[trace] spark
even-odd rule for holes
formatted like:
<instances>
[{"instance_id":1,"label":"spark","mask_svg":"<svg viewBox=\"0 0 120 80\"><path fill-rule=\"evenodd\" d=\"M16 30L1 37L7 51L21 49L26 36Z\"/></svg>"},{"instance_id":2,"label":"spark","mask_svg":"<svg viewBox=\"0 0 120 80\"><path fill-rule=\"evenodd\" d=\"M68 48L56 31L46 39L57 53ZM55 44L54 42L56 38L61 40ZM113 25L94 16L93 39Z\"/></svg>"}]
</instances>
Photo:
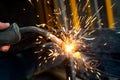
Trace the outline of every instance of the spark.
<instances>
[{"instance_id":1,"label":"spark","mask_svg":"<svg viewBox=\"0 0 120 80\"><path fill-rule=\"evenodd\" d=\"M23 12L24 11L27 9L23 8Z\"/></svg>"},{"instance_id":2,"label":"spark","mask_svg":"<svg viewBox=\"0 0 120 80\"><path fill-rule=\"evenodd\" d=\"M65 45L65 52L69 53L73 51L75 49L73 44L67 43Z\"/></svg>"},{"instance_id":3,"label":"spark","mask_svg":"<svg viewBox=\"0 0 120 80\"><path fill-rule=\"evenodd\" d=\"M47 61L49 60L45 60L45 63L49 62Z\"/></svg>"},{"instance_id":4,"label":"spark","mask_svg":"<svg viewBox=\"0 0 120 80\"><path fill-rule=\"evenodd\" d=\"M43 64L39 63L39 67L40 66Z\"/></svg>"},{"instance_id":5,"label":"spark","mask_svg":"<svg viewBox=\"0 0 120 80\"><path fill-rule=\"evenodd\" d=\"M46 47L46 45L42 45L42 47Z\"/></svg>"},{"instance_id":6,"label":"spark","mask_svg":"<svg viewBox=\"0 0 120 80\"><path fill-rule=\"evenodd\" d=\"M41 44L41 41L37 42L34 43L38 44Z\"/></svg>"},{"instance_id":7,"label":"spark","mask_svg":"<svg viewBox=\"0 0 120 80\"><path fill-rule=\"evenodd\" d=\"M73 57L78 58L76 59L81 59L81 57L80 52L75 52L73 55Z\"/></svg>"},{"instance_id":8,"label":"spark","mask_svg":"<svg viewBox=\"0 0 120 80\"><path fill-rule=\"evenodd\" d=\"M96 73L100 76L101 76L101 73L99 72Z\"/></svg>"},{"instance_id":9,"label":"spark","mask_svg":"<svg viewBox=\"0 0 120 80\"><path fill-rule=\"evenodd\" d=\"M41 16L37 15L35 16L38 18Z\"/></svg>"},{"instance_id":10,"label":"spark","mask_svg":"<svg viewBox=\"0 0 120 80\"><path fill-rule=\"evenodd\" d=\"M101 80L100 76L97 74L96 73L96 77L100 80Z\"/></svg>"},{"instance_id":11,"label":"spark","mask_svg":"<svg viewBox=\"0 0 120 80\"><path fill-rule=\"evenodd\" d=\"M44 24L36 24L37 27L43 27L43 28L47 25L43 23Z\"/></svg>"},{"instance_id":12,"label":"spark","mask_svg":"<svg viewBox=\"0 0 120 80\"><path fill-rule=\"evenodd\" d=\"M36 51L33 53L40 53L40 51Z\"/></svg>"},{"instance_id":13,"label":"spark","mask_svg":"<svg viewBox=\"0 0 120 80\"><path fill-rule=\"evenodd\" d=\"M56 48L54 51L50 49L49 48L50 53L49 56L56 57L60 54L56 51Z\"/></svg>"},{"instance_id":14,"label":"spark","mask_svg":"<svg viewBox=\"0 0 120 80\"><path fill-rule=\"evenodd\" d=\"M33 4L31 0L28 0L31 5L33 6Z\"/></svg>"},{"instance_id":15,"label":"spark","mask_svg":"<svg viewBox=\"0 0 120 80\"><path fill-rule=\"evenodd\" d=\"M104 43L104 47L105 46L109 43L105 42L107 43Z\"/></svg>"},{"instance_id":16,"label":"spark","mask_svg":"<svg viewBox=\"0 0 120 80\"><path fill-rule=\"evenodd\" d=\"M54 9L54 13L52 14L61 15L61 11L59 7L58 11L57 9Z\"/></svg>"},{"instance_id":17,"label":"spark","mask_svg":"<svg viewBox=\"0 0 120 80\"><path fill-rule=\"evenodd\" d=\"M37 0L37 4L39 1L40 0Z\"/></svg>"},{"instance_id":18,"label":"spark","mask_svg":"<svg viewBox=\"0 0 120 80\"><path fill-rule=\"evenodd\" d=\"M47 1L47 4L50 4L50 1Z\"/></svg>"},{"instance_id":19,"label":"spark","mask_svg":"<svg viewBox=\"0 0 120 80\"><path fill-rule=\"evenodd\" d=\"M39 56L38 59L41 59L42 57L43 56Z\"/></svg>"},{"instance_id":20,"label":"spark","mask_svg":"<svg viewBox=\"0 0 120 80\"><path fill-rule=\"evenodd\" d=\"M73 29L77 26L73 25L75 26L71 25L73 24L71 21L70 26L71 29L69 29L68 23L69 19L66 14L65 9L66 11L66 6L64 5L57 9L59 10L55 9L54 8L54 13L52 14L56 14L58 17L58 15L62 15L63 21L65 26L56 26L58 27L57 29L53 29L51 29L55 27L51 26L46 26L49 27L50 31L52 30L50 29L54 30L53 33L54 34L56 35L48 34L50 36L47 38L54 42L58 42L54 44L58 45L61 48L62 52L63 53L59 53L57 49L51 46L51 48L52 48L54 49L49 49L49 53L46 58L45 56L44 59L43 57L45 63L47 63L50 58L52 60L52 64L54 64L55 58L56 60L59 55L66 55L64 56L72 58L74 63L73 67L77 69L81 68L78 66L80 66L78 62L80 62L80 59L85 65L85 67L84 67L87 72L89 68L91 72L94 73L94 68L89 65L90 63L86 66L87 62L85 61L90 57L88 57L82 53L82 48L86 48L86 44L85 44L84 40L90 40L88 41L95 40L95 38L94 37L90 38L88 37L87 39L86 35L91 35L94 31L95 30L90 31L89 32L91 23L93 23L96 19L97 21L97 16L96 18L97 13L101 10L103 6L98 9L96 13L92 16L90 16L88 17L87 15L79 16L79 21L82 23L84 23L84 29L83 29L79 26L80 27L79 30L77 30ZM92 6L88 5L88 1L82 9L82 12L86 12L85 11L87 7L91 7ZM37 41L36 44L41 44L40 38L41 39L44 37L40 36L35 40ZM46 24L36 24L37 27L40 27L45 28ZM99 79L100 74L101 75L98 71L96 74L96 75ZM42 49L40 49L40 51L36 51L35 53L41 53L39 52L44 50ZM62 32L59 34L58 35L58 30L56 30L58 29ZM52 21L57 24L58 22L54 20ZM42 45L42 47L46 48L46 45ZM41 56L37 58L39 59L43 58L41 57ZM43 65L40 62L39 66ZM71 12L71 16L73 16L72 14ZM49 23L51 20L53 19L49 20ZM105 45L108 43L103 44ZM80 3L81 0L79 0ZM37 17L39 17L38 14ZM55 37L59 36L58 37L58 38ZM61 9L64 8L63 10ZM63 5L62 3L61 5Z\"/></svg>"},{"instance_id":21,"label":"spark","mask_svg":"<svg viewBox=\"0 0 120 80\"><path fill-rule=\"evenodd\" d=\"M55 56L52 60L54 61L55 60Z\"/></svg>"},{"instance_id":22,"label":"spark","mask_svg":"<svg viewBox=\"0 0 120 80\"><path fill-rule=\"evenodd\" d=\"M40 49L40 52L44 51L42 50L44 49Z\"/></svg>"},{"instance_id":23,"label":"spark","mask_svg":"<svg viewBox=\"0 0 120 80\"><path fill-rule=\"evenodd\" d=\"M44 57L44 61L45 60L48 58Z\"/></svg>"},{"instance_id":24,"label":"spark","mask_svg":"<svg viewBox=\"0 0 120 80\"><path fill-rule=\"evenodd\" d=\"M70 76L69 78L68 76L68 80L71 80Z\"/></svg>"}]
</instances>

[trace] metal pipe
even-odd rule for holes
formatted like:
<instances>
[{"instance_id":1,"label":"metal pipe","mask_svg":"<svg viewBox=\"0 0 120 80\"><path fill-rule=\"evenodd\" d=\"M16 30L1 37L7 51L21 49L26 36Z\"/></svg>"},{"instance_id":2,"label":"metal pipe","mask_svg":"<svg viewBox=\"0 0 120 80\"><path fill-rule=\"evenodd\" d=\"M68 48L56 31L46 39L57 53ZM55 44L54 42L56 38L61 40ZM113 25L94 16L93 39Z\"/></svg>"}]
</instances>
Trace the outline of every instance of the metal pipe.
<instances>
[{"instance_id":1,"label":"metal pipe","mask_svg":"<svg viewBox=\"0 0 120 80\"><path fill-rule=\"evenodd\" d=\"M61 39L57 38L57 37L46 30L33 26L26 26L28 27L24 27L20 28L20 32L23 33L30 32L34 32L39 34L49 39L53 42L60 46L62 46L63 42Z\"/></svg>"},{"instance_id":2,"label":"metal pipe","mask_svg":"<svg viewBox=\"0 0 120 80\"><path fill-rule=\"evenodd\" d=\"M106 7L107 13L108 25L110 29L114 29L115 27L114 19L112 6L112 1L110 0L105 0Z\"/></svg>"},{"instance_id":3,"label":"metal pipe","mask_svg":"<svg viewBox=\"0 0 120 80\"><path fill-rule=\"evenodd\" d=\"M47 38L51 40L51 41L55 43L59 46L61 47L65 44L64 43L61 39L57 38L57 37L46 30L33 26L27 26L29 27L24 27L20 28L20 32L23 33L30 32L34 32L46 37ZM69 69L66 69L67 75L67 80L76 80L75 73L74 65L72 57L66 59L68 59L68 64L65 66ZM69 71L69 75L68 73Z\"/></svg>"},{"instance_id":4,"label":"metal pipe","mask_svg":"<svg viewBox=\"0 0 120 80\"><path fill-rule=\"evenodd\" d=\"M99 29L101 29L102 28L101 23L101 19L99 11L98 13L99 7L98 9L98 4L97 0L94 0L95 8L95 10L97 14L96 14L98 22Z\"/></svg>"},{"instance_id":5,"label":"metal pipe","mask_svg":"<svg viewBox=\"0 0 120 80\"><path fill-rule=\"evenodd\" d=\"M66 74L67 80L76 80L76 72L74 68L74 65L73 58L71 57L67 59L67 63L68 62L66 66L65 64L66 73L67 75Z\"/></svg>"}]
</instances>

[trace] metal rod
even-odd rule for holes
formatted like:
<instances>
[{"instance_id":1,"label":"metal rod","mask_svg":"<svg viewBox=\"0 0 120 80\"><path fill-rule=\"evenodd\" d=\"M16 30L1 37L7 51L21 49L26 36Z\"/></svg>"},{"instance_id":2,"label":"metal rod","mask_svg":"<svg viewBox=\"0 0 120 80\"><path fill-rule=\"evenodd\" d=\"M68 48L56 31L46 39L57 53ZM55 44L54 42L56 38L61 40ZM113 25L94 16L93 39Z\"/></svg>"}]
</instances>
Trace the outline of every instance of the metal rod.
<instances>
[{"instance_id":1,"label":"metal rod","mask_svg":"<svg viewBox=\"0 0 120 80\"><path fill-rule=\"evenodd\" d=\"M94 0L95 8L95 10L97 14L96 14L98 22L99 29L101 29L102 28L101 23L101 19L99 11L98 13L99 7L98 9L98 4L97 0Z\"/></svg>"},{"instance_id":2,"label":"metal rod","mask_svg":"<svg viewBox=\"0 0 120 80\"><path fill-rule=\"evenodd\" d=\"M66 66L65 65L66 71L67 80L76 80L76 72L74 68L73 58L72 60L72 58L68 58L70 59L67 59L67 63L68 62Z\"/></svg>"},{"instance_id":3,"label":"metal rod","mask_svg":"<svg viewBox=\"0 0 120 80\"><path fill-rule=\"evenodd\" d=\"M65 28L65 31L68 32L68 28L69 30L67 19L66 21L67 17L66 7L64 1L65 0L55 0L57 5L56 5L59 10L60 8L60 16L59 14L60 23L63 23Z\"/></svg>"},{"instance_id":4,"label":"metal rod","mask_svg":"<svg viewBox=\"0 0 120 80\"><path fill-rule=\"evenodd\" d=\"M106 7L107 15L108 25L110 29L114 29L115 28L114 19L112 6L112 1L110 0L105 0Z\"/></svg>"},{"instance_id":5,"label":"metal rod","mask_svg":"<svg viewBox=\"0 0 120 80\"><path fill-rule=\"evenodd\" d=\"M64 45L63 41L60 39L56 37L56 36L45 30L34 26L27 26L29 27L24 27L20 28L20 32L23 33L30 32L34 32L46 37L46 38L50 39L50 40L58 45L58 46L62 47L62 45ZM68 64L66 65L67 79L68 80L76 80L75 72L73 59L71 55L70 57L67 57L68 61Z\"/></svg>"},{"instance_id":6,"label":"metal rod","mask_svg":"<svg viewBox=\"0 0 120 80\"><path fill-rule=\"evenodd\" d=\"M20 32L22 33L31 32L37 33L49 39L53 42L60 46L62 46L63 42L61 39L57 38L57 37L46 30L33 26L26 26L28 27L24 27L20 28Z\"/></svg>"}]
</instances>

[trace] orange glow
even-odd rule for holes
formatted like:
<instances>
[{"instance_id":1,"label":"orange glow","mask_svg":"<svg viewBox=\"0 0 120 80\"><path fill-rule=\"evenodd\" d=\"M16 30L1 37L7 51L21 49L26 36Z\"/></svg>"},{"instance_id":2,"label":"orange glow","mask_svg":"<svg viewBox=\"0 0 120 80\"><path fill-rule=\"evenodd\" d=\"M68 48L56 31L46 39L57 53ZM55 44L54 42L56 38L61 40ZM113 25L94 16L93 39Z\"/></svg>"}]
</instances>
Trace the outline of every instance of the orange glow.
<instances>
[{"instance_id":1,"label":"orange glow","mask_svg":"<svg viewBox=\"0 0 120 80\"><path fill-rule=\"evenodd\" d=\"M81 59L81 57L80 52L75 52L73 55L73 57Z\"/></svg>"},{"instance_id":2,"label":"orange glow","mask_svg":"<svg viewBox=\"0 0 120 80\"><path fill-rule=\"evenodd\" d=\"M73 52L75 48L74 45L69 43L70 44L66 43L68 44L65 44L65 52Z\"/></svg>"}]
</instances>

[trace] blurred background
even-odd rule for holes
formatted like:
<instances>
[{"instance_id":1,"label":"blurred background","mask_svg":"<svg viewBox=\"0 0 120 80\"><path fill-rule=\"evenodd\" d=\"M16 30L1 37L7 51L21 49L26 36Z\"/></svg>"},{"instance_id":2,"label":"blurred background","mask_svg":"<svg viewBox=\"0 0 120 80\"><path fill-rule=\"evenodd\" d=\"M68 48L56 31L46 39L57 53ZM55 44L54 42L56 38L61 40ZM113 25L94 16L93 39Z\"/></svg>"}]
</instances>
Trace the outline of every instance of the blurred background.
<instances>
[{"instance_id":1,"label":"blurred background","mask_svg":"<svg viewBox=\"0 0 120 80\"><path fill-rule=\"evenodd\" d=\"M77 30L80 27L84 28L86 19L89 17L93 17L90 21L90 25L89 25L92 29L103 28L115 29L119 30L120 26L120 0L0 0L0 22L9 22L12 24L13 22L17 23L20 27L27 26L36 26L40 28L40 24L46 24L50 26L51 27L41 27L42 28L48 30L52 30L52 28L59 29L59 26L63 26L67 25L70 26L70 22L71 20L74 25L78 22L79 27L75 27ZM37 71L36 70L37 60L37 56L38 55L34 54L35 49L36 48L32 47L29 49L24 50L23 47L25 46L29 46L36 41L36 39L38 36L38 34L31 33L27 33L22 35L22 41L12 47L11 51L6 54L0 54L0 80L48 80L66 80L65 76L66 74L62 65L62 61L59 65L61 66L57 66L53 69L54 68L47 70L41 72ZM106 78L103 80L116 80L119 78ZM44 43L48 42L45 38L44 40L43 38L42 43ZM79 19L79 16L85 16L84 19ZM33 75L34 72L38 72L36 73ZM94 80L92 79L87 79L90 80ZM66 19L64 18L62 17L66 17ZM65 20L67 20L67 24ZM77 79L80 80L82 79Z\"/></svg>"},{"instance_id":2,"label":"blurred background","mask_svg":"<svg viewBox=\"0 0 120 80\"><path fill-rule=\"evenodd\" d=\"M39 0L20 0L22 1L16 0L10 0L12 1L6 0L1 0L0 3L0 15L1 22L8 22L12 23L15 22L19 24L20 26L33 25L44 23L48 23L56 14L53 13L55 13L55 9L60 7L60 1L46 0L43 1ZM109 27L107 26L114 27L119 27L119 0L109 0L111 1L103 0L100 1L96 0L93 1L89 0L76 0L76 1L72 3L68 0L64 0L65 4L68 10L66 11L68 16L70 17L70 12L72 12L72 9L69 9L73 6L74 9L77 8L78 14L79 15L84 15L79 13L86 13L87 16L93 16L95 13L97 18L99 15L101 25L104 27ZM85 3L86 4L88 8L85 8L88 10L83 11L79 11L81 10L85 7ZM72 4L74 3L75 5L76 6L72 5ZM98 20L94 21L95 22ZM71 7L70 6L71 3Z\"/></svg>"}]
</instances>

